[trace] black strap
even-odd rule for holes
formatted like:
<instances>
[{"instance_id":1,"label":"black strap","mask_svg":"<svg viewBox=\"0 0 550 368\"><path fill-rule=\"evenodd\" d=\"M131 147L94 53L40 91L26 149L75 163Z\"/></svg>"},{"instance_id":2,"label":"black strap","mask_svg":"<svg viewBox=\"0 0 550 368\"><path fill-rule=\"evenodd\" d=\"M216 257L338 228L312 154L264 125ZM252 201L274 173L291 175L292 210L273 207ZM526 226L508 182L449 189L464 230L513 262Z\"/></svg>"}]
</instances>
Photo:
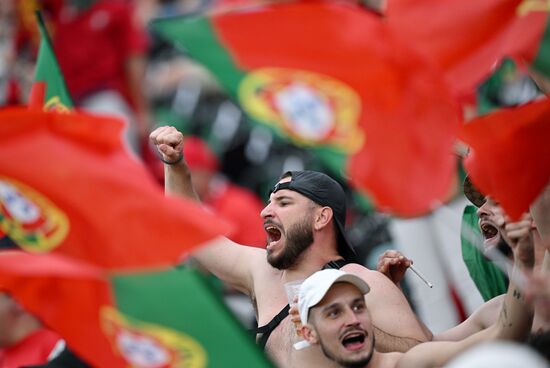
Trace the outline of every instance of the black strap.
<instances>
[{"instance_id":1,"label":"black strap","mask_svg":"<svg viewBox=\"0 0 550 368\"><path fill-rule=\"evenodd\" d=\"M256 332L262 334L260 338L257 342L261 349L265 349L265 346L271 334L274 330L288 315L290 307L288 303L269 323L263 326L257 328Z\"/></svg>"},{"instance_id":2,"label":"black strap","mask_svg":"<svg viewBox=\"0 0 550 368\"><path fill-rule=\"evenodd\" d=\"M262 350L265 349L265 346L271 334L274 330L287 316L290 308L288 303L279 313L270 320L270 322L256 329L256 334L262 334L257 343ZM322 269L339 269L345 265L350 263L344 259L339 259L337 260L331 261L324 265Z\"/></svg>"},{"instance_id":3,"label":"black strap","mask_svg":"<svg viewBox=\"0 0 550 368\"><path fill-rule=\"evenodd\" d=\"M344 259L339 259L337 260L331 261L326 264L325 265L322 269L339 269L341 268L350 262Z\"/></svg>"}]
</instances>

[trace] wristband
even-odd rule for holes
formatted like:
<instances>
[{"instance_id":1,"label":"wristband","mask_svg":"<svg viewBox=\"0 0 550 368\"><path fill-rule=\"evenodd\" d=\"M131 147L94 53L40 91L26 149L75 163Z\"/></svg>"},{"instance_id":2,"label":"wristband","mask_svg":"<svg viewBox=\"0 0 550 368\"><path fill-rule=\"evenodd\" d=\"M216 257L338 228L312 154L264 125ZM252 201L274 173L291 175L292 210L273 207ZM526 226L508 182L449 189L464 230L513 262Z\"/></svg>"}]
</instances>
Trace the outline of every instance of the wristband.
<instances>
[{"instance_id":1,"label":"wristband","mask_svg":"<svg viewBox=\"0 0 550 368\"><path fill-rule=\"evenodd\" d=\"M160 160L164 163L168 165L173 165L177 164L183 160L183 153L180 153L179 157L174 161L167 161L161 156L160 155Z\"/></svg>"}]
</instances>

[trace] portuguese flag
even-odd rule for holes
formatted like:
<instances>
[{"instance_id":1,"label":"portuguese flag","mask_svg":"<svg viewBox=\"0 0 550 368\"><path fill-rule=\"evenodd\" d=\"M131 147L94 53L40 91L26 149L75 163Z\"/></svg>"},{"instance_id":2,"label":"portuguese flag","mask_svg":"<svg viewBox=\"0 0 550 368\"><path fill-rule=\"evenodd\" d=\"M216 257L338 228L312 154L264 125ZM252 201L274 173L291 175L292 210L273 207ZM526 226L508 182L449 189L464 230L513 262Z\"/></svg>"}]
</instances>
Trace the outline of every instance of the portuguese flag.
<instances>
[{"instance_id":1,"label":"portuguese flag","mask_svg":"<svg viewBox=\"0 0 550 368\"><path fill-rule=\"evenodd\" d=\"M372 199L379 209L408 216L424 213L430 210L435 201L441 200L448 194L455 171L455 160L451 153L454 136L458 128L457 109L439 74L409 47L391 34L377 16L350 2L333 2L310 0L247 7L234 12L218 13L192 18L172 18L158 20L151 24L154 31L181 47L209 69L254 122L269 127L279 135L299 146L309 148L321 158L333 172L345 178L350 178L353 185Z\"/></svg>"},{"instance_id":2,"label":"portuguese flag","mask_svg":"<svg viewBox=\"0 0 550 368\"><path fill-rule=\"evenodd\" d=\"M0 248L20 248L33 253L60 252L109 269L124 269L175 264L187 252L227 230L228 225L219 221L194 202L173 198L167 198L143 165L129 155L121 142L123 123L117 119L76 112L66 114L19 108L1 110L0 116Z\"/></svg>"},{"instance_id":3,"label":"portuguese flag","mask_svg":"<svg viewBox=\"0 0 550 368\"><path fill-rule=\"evenodd\" d=\"M519 219L524 212L528 211L530 205L547 185L550 179L550 146L547 141L550 136L550 99L546 98L519 107L500 110L491 114L480 117L464 125L460 134L460 138L471 147L470 154L464 159L464 166L474 185L484 194L489 195L501 204L506 213L513 219Z\"/></svg>"},{"instance_id":4,"label":"portuguese flag","mask_svg":"<svg viewBox=\"0 0 550 368\"><path fill-rule=\"evenodd\" d=\"M524 61L547 77L550 76L550 41L549 6L547 0L478 0L474 1L452 0L389 0L387 11L388 26L397 33L408 38L410 44L436 63L444 72L451 87L457 95L465 95L473 93L477 85L491 74L493 68L503 57L509 57Z\"/></svg>"},{"instance_id":5,"label":"portuguese flag","mask_svg":"<svg viewBox=\"0 0 550 368\"><path fill-rule=\"evenodd\" d=\"M50 328L63 336L71 350L90 364L97 367L121 368L132 367L140 368L217 367L268 367L272 366L233 316L199 273L190 269L174 269L145 273L108 273L90 264L54 254L44 255L35 255L17 251L0 252L0 288L10 293L28 310L37 316Z\"/></svg>"},{"instance_id":6,"label":"portuguese flag","mask_svg":"<svg viewBox=\"0 0 550 368\"><path fill-rule=\"evenodd\" d=\"M40 13L36 11L36 16L39 32L40 30L41 39L36 66L34 82L31 91L29 102L29 107L47 110L54 110L60 112L68 111L73 108L73 104L60 69L49 37L44 22Z\"/></svg>"}]
</instances>

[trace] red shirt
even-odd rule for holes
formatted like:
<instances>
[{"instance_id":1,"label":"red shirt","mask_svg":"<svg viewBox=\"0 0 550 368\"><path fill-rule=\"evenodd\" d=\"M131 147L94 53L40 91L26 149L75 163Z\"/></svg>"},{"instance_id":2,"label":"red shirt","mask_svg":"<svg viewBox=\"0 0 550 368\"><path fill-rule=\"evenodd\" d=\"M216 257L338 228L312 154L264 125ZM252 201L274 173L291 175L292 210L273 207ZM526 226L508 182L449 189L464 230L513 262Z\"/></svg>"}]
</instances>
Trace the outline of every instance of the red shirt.
<instances>
[{"instance_id":1,"label":"red shirt","mask_svg":"<svg viewBox=\"0 0 550 368\"><path fill-rule=\"evenodd\" d=\"M89 8L78 13L66 5L53 10L51 15L54 31L52 37L53 46L70 93L75 102L97 91L108 89L118 90L130 103L126 79L125 64L130 56L144 55L147 49L148 39L144 29L135 19L133 6L126 1L108 0L99 0Z\"/></svg>"},{"instance_id":2,"label":"red shirt","mask_svg":"<svg viewBox=\"0 0 550 368\"><path fill-rule=\"evenodd\" d=\"M46 363L49 356L56 344L61 338L55 333L46 329L39 329L26 337L14 345L5 348L0 350L0 368L17 368L28 365L34 365Z\"/></svg>"}]
</instances>

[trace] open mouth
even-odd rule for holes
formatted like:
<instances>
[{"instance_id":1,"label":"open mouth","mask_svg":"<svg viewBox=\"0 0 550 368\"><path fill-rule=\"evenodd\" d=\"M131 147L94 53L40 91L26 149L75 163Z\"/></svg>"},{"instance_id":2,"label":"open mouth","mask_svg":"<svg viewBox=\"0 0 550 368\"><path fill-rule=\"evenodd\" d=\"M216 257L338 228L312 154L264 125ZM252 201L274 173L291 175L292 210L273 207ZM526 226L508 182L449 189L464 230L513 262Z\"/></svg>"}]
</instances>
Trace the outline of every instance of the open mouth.
<instances>
[{"instance_id":1,"label":"open mouth","mask_svg":"<svg viewBox=\"0 0 550 368\"><path fill-rule=\"evenodd\" d=\"M277 242L281 239L281 232L279 228L272 224L264 224L264 228L267 234L267 246L271 246Z\"/></svg>"},{"instance_id":2,"label":"open mouth","mask_svg":"<svg viewBox=\"0 0 550 368\"><path fill-rule=\"evenodd\" d=\"M346 334L342 340L342 345L348 350L357 350L361 349L364 345L364 344L366 337L366 333L362 331L356 331Z\"/></svg>"},{"instance_id":3,"label":"open mouth","mask_svg":"<svg viewBox=\"0 0 550 368\"><path fill-rule=\"evenodd\" d=\"M483 237L487 240L493 239L493 238L497 236L498 232L497 228L491 224L487 222L483 223L482 223L480 227L482 232Z\"/></svg>"}]
</instances>

